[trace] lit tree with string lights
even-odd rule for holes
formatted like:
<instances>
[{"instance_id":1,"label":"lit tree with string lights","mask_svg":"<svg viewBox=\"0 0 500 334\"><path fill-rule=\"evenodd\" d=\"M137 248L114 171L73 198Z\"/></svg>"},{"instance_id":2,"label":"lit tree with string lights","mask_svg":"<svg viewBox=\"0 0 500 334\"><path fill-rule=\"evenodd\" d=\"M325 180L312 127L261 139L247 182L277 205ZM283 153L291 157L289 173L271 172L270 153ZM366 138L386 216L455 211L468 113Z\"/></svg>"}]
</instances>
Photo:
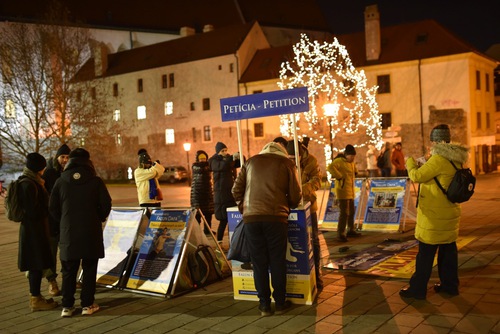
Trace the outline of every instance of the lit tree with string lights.
<instances>
[{"instance_id":1,"label":"lit tree with string lights","mask_svg":"<svg viewBox=\"0 0 500 334\"><path fill-rule=\"evenodd\" d=\"M349 143L359 148L371 144L379 148L383 145L378 105L375 98L376 86L368 87L364 71L359 71L353 66L345 46L341 45L335 37L332 43L326 42L310 41L306 35L302 33L300 42L293 46L293 59L281 64L279 87L284 90L299 87L308 87L310 110L296 115L297 132L299 136L307 136L318 143L324 145L327 164L331 161L335 152L341 150ZM281 115L281 133L286 136L292 136L292 115Z\"/></svg>"}]
</instances>

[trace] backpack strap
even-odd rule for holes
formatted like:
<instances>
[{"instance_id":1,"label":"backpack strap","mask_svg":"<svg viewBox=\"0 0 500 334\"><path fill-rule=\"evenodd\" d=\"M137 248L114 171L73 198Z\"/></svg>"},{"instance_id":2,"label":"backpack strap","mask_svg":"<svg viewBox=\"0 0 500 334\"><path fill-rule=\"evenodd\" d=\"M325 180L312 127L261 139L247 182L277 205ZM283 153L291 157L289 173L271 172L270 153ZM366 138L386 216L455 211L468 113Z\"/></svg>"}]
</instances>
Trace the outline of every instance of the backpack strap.
<instances>
[{"instance_id":1,"label":"backpack strap","mask_svg":"<svg viewBox=\"0 0 500 334\"><path fill-rule=\"evenodd\" d=\"M434 177L434 179L436 183L441 190L445 196L447 196L447 192L446 191L440 183L437 178L438 177ZM449 161L455 169L457 171L459 170L453 162L454 161L450 160Z\"/></svg>"}]
</instances>

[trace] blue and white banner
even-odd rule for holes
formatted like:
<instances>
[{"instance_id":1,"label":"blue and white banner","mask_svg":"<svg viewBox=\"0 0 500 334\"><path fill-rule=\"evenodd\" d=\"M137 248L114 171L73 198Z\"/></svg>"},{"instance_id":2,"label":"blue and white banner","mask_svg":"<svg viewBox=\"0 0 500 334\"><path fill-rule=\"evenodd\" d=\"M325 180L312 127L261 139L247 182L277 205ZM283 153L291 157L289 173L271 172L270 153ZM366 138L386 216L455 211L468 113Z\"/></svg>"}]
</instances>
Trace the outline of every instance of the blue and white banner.
<instances>
[{"instance_id":1,"label":"blue and white banner","mask_svg":"<svg viewBox=\"0 0 500 334\"><path fill-rule=\"evenodd\" d=\"M299 87L299 88L247 95L220 99L221 113L222 122L279 115L303 112L309 111L309 104L307 87Z\"/></svg>"}]
</instances>

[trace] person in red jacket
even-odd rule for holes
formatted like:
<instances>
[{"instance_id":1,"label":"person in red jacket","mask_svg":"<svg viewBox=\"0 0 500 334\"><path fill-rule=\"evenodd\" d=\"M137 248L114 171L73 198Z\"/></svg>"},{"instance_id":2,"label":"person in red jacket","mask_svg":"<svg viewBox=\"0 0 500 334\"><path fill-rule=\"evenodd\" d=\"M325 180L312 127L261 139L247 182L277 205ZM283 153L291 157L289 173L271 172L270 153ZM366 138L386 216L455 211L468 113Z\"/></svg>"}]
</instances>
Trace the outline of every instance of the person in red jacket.
<instances>
[{"instance_id":1,"label":"person in red jacket","mask_svg":"<svg viewBox=\"0 0 500 334\"><path fill-rule=\"evenodd\" d=\"M402 144L398 142L395 146L395 147L392 153L391 160L391 161L395 168L396 172L396 176L400 177L404 177L408 176L408 175L405 164L405 160L404 155L402 149Z\"/></svg>"}]
</instances>

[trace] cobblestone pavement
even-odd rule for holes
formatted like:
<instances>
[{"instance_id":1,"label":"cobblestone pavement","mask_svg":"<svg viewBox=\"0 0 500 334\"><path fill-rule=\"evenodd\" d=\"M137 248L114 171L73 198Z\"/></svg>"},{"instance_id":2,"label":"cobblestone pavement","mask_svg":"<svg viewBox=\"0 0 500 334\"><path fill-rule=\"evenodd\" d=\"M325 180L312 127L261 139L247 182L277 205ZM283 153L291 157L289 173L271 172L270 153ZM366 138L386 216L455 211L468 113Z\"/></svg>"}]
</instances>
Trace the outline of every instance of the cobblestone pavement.
<instances>
[{"instance_id":1,"label":"cobblestone pavement","mask_svg":"<svg viewBox=\"0 0 500 334\"><path fill-rule=\"evenodd\" d=\"M475 238L459 251L459 272L461 283L459 296L447 297L434 293L431 285L437 281L436 269L431 279L427 300L402 300L397 292L408 283L407 279L360 275L349 272L322 270L326 285L313 305L296 305L286 314L260 318L256 302L234 300L230 278L172 299L103 288L99 287L95 298L102 308L92 316L82 316L78 313L70 318L60 318L61 308L49 311L31 313L28 307L28 283L24 274L17 270L18 224L6 220L3 210L3 198L0 199L0 264L2 271L0 278L0 333L239 333L357 333L500 333L500 173L478 176L477 190L471 201L462 205L463 211L460 234ZM394 233L363 232L363 236L347 243L350 248L347 254L376 244L387 238L394 238ZM115 206L134 206L136 199L135 188L131 186L109 185ZM340 256L339 247L347 245L335 242L335 232L324 232L321 237L323 261ZM177 185L166 189L174 199L169 203L173 206L187 205L185 197L189 189L186 185ZM396 237L410 237L413 233L410 225L405 232ZM45 280L42 284L42 291L47 291L47 284ZM173 194L184 194L177 198Z\"/></svg>"}]
</instances>

